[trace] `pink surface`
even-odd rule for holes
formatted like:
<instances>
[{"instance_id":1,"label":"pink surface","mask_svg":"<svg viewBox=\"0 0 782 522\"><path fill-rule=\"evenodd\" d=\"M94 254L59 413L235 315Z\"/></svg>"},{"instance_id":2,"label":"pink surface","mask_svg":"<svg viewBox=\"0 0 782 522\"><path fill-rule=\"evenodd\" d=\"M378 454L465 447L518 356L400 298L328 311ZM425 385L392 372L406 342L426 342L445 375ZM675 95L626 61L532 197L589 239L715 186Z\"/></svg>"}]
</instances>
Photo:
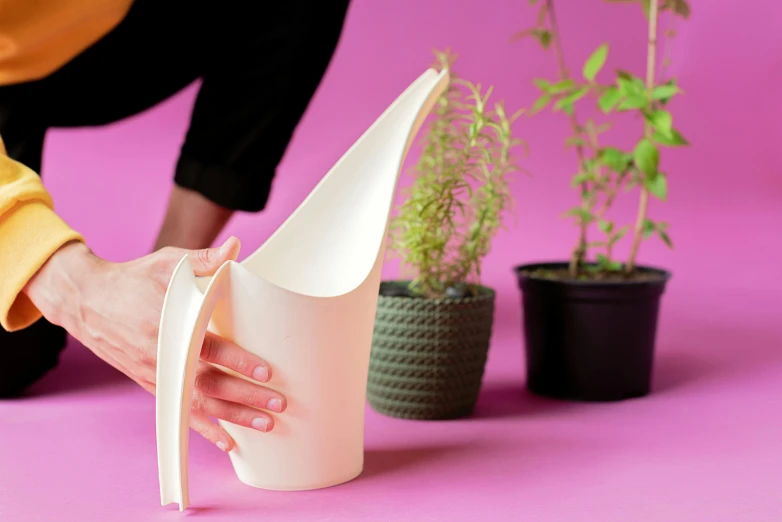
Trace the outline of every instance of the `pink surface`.
<instances>
[{"instance_id":1,"label":"pink surface","mask_svg":"<svg viewBox=\"0 0 782 522\"><path fill-rule=\"evenodd\" d=\"M766 0L748 7L729 1L693 2L695 18L680 26L672 67L687 93L673 106L678 125L695 146L666 156L664 169L671 175L670 202L653 206L653 215L671 222L676 251L651 242L643 246L643 262L669 267L675 274L663 302L653 394L647 398L612 404L575 404L535 398L524 392L519 300L510 269L515 263L562 257L573 239L573 229L557 216L575 200L567 187L574 159L561 151L566 128L562 118L545 115L518 123L520 133L529 140L534 154L524 163L535 175L513 182L519 210L485 265L486 282L498 289L497 321L484 388L475 417L468 420L432 423L399 421L368 412L366 471L357 481L333 489L300 493L272 493L246 487L237 480L226 457L198 436L191 437L191 486L195 509L183 514L158 506L153 398L77 345L71 346L59 367L23 400L0 404L0 521L123 521L193 519L229 521L260 520L458 520L765 522L782 520L782 296L779 226L782 221L781 101L775 87L782 79L782 5ZM462 75L495 86L511 108L529 104L534 95L531 77L554 74L551 59L526 44L508 45L508 36L534 20L525 3L517 0L354 2L339 52L282 165L267 212L236 217L225 232L240 236L247 255L268 236L350 144L430 61L429 48L451 45L461 56L457 64ZM144 254L151 246L161 218L193 93L189 91L149 113L110 128L50 133L43 172L63 217L85 234L98 254L121 261ZM609 65L635 63L634 70L642 70L643 21L632 8L594 2L561 2L561 19L569 57L574 65L604 39L615 43ZM629 219L632 205L620 209Z\"/></svg>"}]
</instances>

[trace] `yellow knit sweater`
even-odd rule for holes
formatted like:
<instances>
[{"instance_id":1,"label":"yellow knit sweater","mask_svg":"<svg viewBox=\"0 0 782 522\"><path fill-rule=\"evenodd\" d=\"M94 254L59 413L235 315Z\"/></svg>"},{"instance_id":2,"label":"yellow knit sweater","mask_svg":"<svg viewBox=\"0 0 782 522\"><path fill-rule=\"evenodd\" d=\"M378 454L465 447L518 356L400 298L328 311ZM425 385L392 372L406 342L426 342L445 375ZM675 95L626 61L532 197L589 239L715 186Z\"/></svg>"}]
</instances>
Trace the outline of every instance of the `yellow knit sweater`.
<instances>
[{"instance_id":1,"label":"yellow knit sweater","mask_svg":"<svg viewBox=\"0 0 782 522\"><path fill-rule=\"evenodd\" d=\"M133 0L0 0L0 86L42 78L59 68L115 27L126 14ZM36 173L8 157L0 139L0 325L11 332L28 326L40 318L41 314L21 291L30 279L58 248L72 240L83 241L83 237L60 219L53 210L53 202Z\"/></svg>"}]
</instances>

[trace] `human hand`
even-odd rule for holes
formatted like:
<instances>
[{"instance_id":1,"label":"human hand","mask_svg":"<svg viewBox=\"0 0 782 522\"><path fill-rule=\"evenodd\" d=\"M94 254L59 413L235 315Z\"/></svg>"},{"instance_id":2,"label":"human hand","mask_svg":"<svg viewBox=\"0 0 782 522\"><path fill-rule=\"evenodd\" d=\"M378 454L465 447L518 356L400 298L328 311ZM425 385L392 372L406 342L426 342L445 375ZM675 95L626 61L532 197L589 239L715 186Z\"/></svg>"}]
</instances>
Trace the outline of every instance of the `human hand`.
<instances>
[{"instance_id":1,"label":"human hand","mask_svg":"<svg viewBox=\"0 0 782 522\"><path fill-rule=\"evenodd\" d=\"M197 276L212 276L225 261L237 259L240 246L239 241L233 237L217 248L190 250L168 247L141 258L125 263L108 262L96 256L83 243L73 242L60 248L29 282L24 291L48 320L63 327L97 355L153 394L155 390L158 330L164 297L173 272L181 258L187 253ZM234 447L233 439L221 427L210 420L210 416L266 432L273 428L273 418L265 410L283 412L287 402L282 395L256 382L268 382L272 371L265 361L231 342L207 332L196 374L191 416L191 427L225 452ZM230 375L207 363L227 368L256 381L252 382Z\"/></svg>"}]
</instances>

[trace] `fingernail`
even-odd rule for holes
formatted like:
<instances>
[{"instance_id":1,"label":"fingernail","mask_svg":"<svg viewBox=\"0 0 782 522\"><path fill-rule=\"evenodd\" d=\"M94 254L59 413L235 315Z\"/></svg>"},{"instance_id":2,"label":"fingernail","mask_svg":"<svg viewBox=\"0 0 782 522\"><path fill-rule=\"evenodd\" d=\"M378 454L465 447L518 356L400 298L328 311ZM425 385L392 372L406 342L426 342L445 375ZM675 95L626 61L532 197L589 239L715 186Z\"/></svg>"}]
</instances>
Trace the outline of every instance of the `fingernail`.
<instances>
[{"instance_id":1,"label":"fingernail","mask_svg":"<svg viewBox=\"0 0 782 522\"><path fill-rule=\"evenodd\" d=\"M227 451L227 445L222 441L218 441L216 444L217 447L224 452Z\"/></svg>"},{"instance_id":2,"label":"fingernail","mask_svg":"<svg viewBox=\"0 0 782 522\"><path fill-rule=\"evenodd\" d=\"M282 403L281 399L277 398L273 398L269 400L267 404L267 408L273 411L278 412L282 412Z\"/></svg>"},{"instance_id":3,"label":"fingernail","mask_svg":"<svg viewBox=\"0 0 782 522\"><path fill-rule=\"evenodd\" d=\"M264 418L254 418L251 423L252 427L258 430L263 432L267 431L268 425L268 420Z\"/></svg>"},{"instance_id":4,"label":"fingernail","mask_svg":"<svg viewBox=\"0 0 782 522\"><path fill-rule=\"evenodd\" d=\"M252 375L254 379L260 382L265 382L269 380L269 372L267 368L263 366L258 366L254 371Z\"/></svg>"},{"instance_id":5,"label":"fingernail","mask_svg":"<svg viewBox=\"0 0 782 522\"><path fill-rule=\"evenodd\" d=\"M230 238L223 242L223 243L219 248L220 253L226 253L230 247L231 241L230 243Z\"/></svg>"}]
</instances>

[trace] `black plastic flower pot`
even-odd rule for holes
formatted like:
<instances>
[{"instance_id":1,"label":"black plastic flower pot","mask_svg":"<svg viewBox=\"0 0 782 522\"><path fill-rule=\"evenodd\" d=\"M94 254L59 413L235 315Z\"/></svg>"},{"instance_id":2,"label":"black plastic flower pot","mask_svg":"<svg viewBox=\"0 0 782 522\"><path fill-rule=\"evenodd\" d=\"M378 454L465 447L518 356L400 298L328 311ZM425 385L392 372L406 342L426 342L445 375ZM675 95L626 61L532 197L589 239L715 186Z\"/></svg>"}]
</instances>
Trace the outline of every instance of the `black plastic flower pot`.
<instances>
[{"instance_id":1,"label":"black plastic flower pot","mask_svg":"<svg viewBox=\"0 0 782 522\"><path fill-rule=\"evenodd\" d=\"M567 268L567 263L543 263L516 267L515 271L522 294L523 320L528 389L535 394L560 399L586 401L614 401L645 396L650 392L660 300L671 273L650 267L637 267L641 276L631 280L598 281L555 278L550 275Z\"/></svg>"},{"instance_id":2,"label":"black plastic flower pot","mask_svg":"<svg viewBox=\"0 0 782 522\"><path fill-rule=\"evenodd\" d=\"M369 368L367 393L369 402L374 410L385 415L399 418L423 420L440 420L461 418L472 414L481 388L493 323L495 292L482 286L477 296L430 299L405 296L406 282L386 282L381 285L374 330Z\"/></svg>"}]
</instances>

